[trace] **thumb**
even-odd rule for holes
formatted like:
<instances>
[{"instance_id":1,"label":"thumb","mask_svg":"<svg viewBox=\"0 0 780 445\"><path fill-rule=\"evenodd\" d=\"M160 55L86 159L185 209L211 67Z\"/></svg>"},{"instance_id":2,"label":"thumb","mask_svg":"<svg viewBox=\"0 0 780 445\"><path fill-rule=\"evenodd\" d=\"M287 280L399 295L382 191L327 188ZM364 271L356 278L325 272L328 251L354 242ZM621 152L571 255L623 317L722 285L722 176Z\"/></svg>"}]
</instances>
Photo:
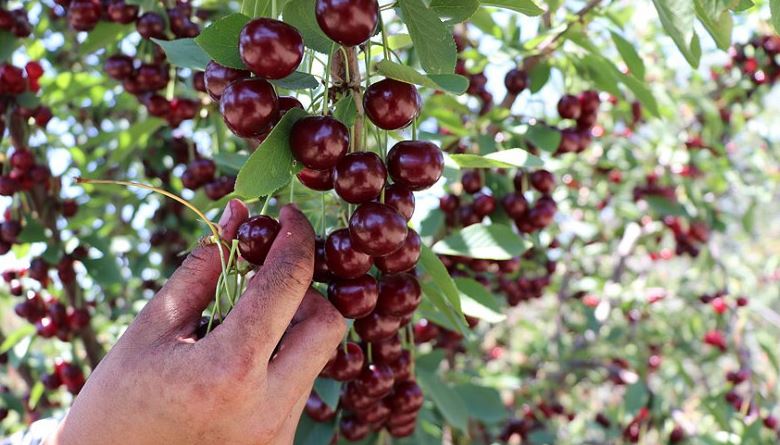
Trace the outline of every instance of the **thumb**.
<instances>
[{"instance_id":1,"label":"thumb","mask_svg":"<svg viewBox=\"0 0 780 445\"><path fill-rule=\"evenodd\" d=\"M155 325L166 331L179 334L181 330L191 330L196 320L201 316L202 312L214 298L217 282L222 270L222 262L220 258L220 246L213 244L199 247L192 251L143 311L155 320ZM238 199L229 201L219 222L222 238L229 241L235 238L238 227L248 218L248 210L245 204ZM222 246L221 251L226 261L230 249Z\"/></svg>"}]
</instances>

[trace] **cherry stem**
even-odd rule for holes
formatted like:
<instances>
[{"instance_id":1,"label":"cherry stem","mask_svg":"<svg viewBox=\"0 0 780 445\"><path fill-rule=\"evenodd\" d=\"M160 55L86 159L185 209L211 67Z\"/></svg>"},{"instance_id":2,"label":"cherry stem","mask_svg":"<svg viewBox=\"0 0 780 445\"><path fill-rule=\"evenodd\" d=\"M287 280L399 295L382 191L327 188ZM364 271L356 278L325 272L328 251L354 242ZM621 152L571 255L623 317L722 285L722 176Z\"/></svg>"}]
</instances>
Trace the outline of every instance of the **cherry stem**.
<instances>
[{"instance_id":1,"label":"cherry stem","mask_svg":"<svg viewBox=\"0 0 780 445\"><path fill-rule=\"evenodd\" d=\"M333 55L336 43L334 42L331 46L328 56L328 60L325 69L325 80L324 84L325 88L323 97L322 102L322 114L323 116L327 115L328 107L329 96L330 82L330 74Z\"/></svg>"},{"instance_id":2,"label":"cherry stem","mask_svg":"<svg viewBox=\"0 0 780 445\"><path fill-rule=\"evenodd\" d=\"M266 215L268 210L269 204L271 199L271 195L267 195L266 199L260 212L261 215Z\"/></svg>"},{"instance_id":3,"label":"cherry stem","mask_svg":"<svg viewBox=\"0 0 780 445\"><path fill-rule=\"evenodd\" d=\"M378 16L379 21L382 31L381 30L383 44L384 60L390 60L391 58L389 52L389 47L386 30L383 18L381 13L379 13Z\"/></svg>"}]
</instances>

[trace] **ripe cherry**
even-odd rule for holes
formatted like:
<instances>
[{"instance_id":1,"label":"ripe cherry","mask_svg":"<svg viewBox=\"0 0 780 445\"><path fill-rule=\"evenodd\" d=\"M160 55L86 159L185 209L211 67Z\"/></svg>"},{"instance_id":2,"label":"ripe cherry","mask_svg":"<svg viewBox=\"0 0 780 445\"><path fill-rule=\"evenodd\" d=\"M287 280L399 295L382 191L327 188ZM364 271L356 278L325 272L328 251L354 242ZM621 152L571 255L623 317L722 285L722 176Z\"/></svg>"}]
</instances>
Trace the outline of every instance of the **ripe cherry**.
<instances>
[{"instance_id":1,"label":"ripe cherry","mask_svg":"<svg viewBox=\"0 0 780 445\"><path fill-rule=\"evenodd\" d=\"M77 31L88 31L93 29L97 24L100 19L102 12L100 3L93 2L92 0L75 0L69 5L67 16L70 26Z\"/></svg>"},{"instance_id":2,"label":"ripe cherry","mask_svg":"<svg viewBox=\"0 0 780 445\"><path fill-rule=\"evenodd\" d=\"M409 380L411 377L411 362L412 364L411 353L407 350L403 350L401 355L398 360L389 364L393 370L394 374L394 378L396 383Z\"/></svg>"},{"instance_id":3,"label":"ripe cherry","mask_svg":"<svg viewBox=\"0 0 780 445\"><path fill-rule=\"evenodd\" d=\"M334 185L333 169L321 170L316 170L304 168L297 174L297 177L301 183L312 190L325 191L333 189Z\"/></svg>"},{"instance_id":4,"label":"ripe cherry","mask_svg":"<svg viewBox=\"0 0 780 445\"><path fill-rule=\"evenodd\" d=\"M302 103L296 98L292 96L278 96L279 119L288 111L294 108L304 109Z\"/></svg>"},{"instance_id":5,"label":"ripe cherry","mask_svg":"<svg viewBox=\"0 0 780 445\"><path fill-rule=\"evenodd\" d=\"M208 198L214 201L218 200L234 191L236 178L228 176L220 176L204 185L204 192Z\"/></svg>"},{"instance_id":6,"label":"ripe cherry","mask_svg":"<svg viewBox=\"0 0 780 445\"><path fill-rule=\"evenodd\" d=\"M374 342L378 342L389 338L397 332L400 326L400 318L389 315L382 315L375 311L363 318L356 320L354 324L355 330L363 341Z\"/></svg>"},{"instance_id":7,"label":"ripe cherry","mask_svg":"<svg viewBox=\"0 0 780 445\"><path fill-rule=\"evenodd\" d=\"M475 170L467 170L462 173L461 179L461 183L465 192L470 194L474 194L481 190L483 186L482 176L480 175L479 171Z\"/></svg>"},{"instance_id":8,"label":"ripe cherry","mask_svg":"<svg viewBox=\"0 0 780 445\"><path fill-rule=\"evenodd\" d=\"M405 272L414 268L419 259L421 251L421 239L418 233L410 228L407 232L406 238L400 248L388 255L382 257L378 257L374 259L376 265L378 269L385 273L392 273Z\"/></svg>"},{"instance_id":9,"label":"ripe cherry","mask_svg":"<svg viewBox=\"0 0 780 445\"><path fill-rule=\"evenodd\" d=\"M557 104L557 111L561 118L566 119L578 119L581 113L581 108L580 101L578 97L573 95L563 95Z\"/></svg>"},{"instance_id":10,"label":"ripe cherry","mask_svg":"<svg viewBox=\"0 0 780 445\"><path fill-rule=\"evenodd\" d=\"M372 363L365 367L357 378L354 383L358 390L367 396L376 399L386 396L392 390L394 381L393 371L388 365L380 363Z\"/></svg>"},{"instance_id":11,"label":"ripe cherry","mask_svg":"<svg viewBox=\"0 0 780 445\"><path fill-rule=\"evenodd\" d=\"M357 387L352 381L341 387L343 388L340 400L340 406L345 409L355 412L359 412L367 410L376 405L377 399L369 397L357 388Z\"/></svg>"},{"instance_id":12,"label":"ripe cherry","mask_svg":"<svg viewBox=\"0 0 780 445\"><path fill-rule=\"evenodd\" d=\"M353 0L349 1L333 0L316 0L315 13L318 24L324 33L332 40L345 46L357 46L367 41L374 32L378 21L379 8L377 0Z\"/></svg>"},{"instance_id":13,"label":"ripe cherry","mask_svg":"<svg viewBox=\"0 0 780 445\"><path fill-rule=\"evenodd\" d=\"M390 435L395 438L405 438L411 436L414 432L416 428L416 421L412 421L406 424L390 425L387 426L387 430Z\"/></svg>"},{"instance_id":14,"label":"ripe cherry","mask_svg":"<svg viewBox=\"0 0 780 445\"><path fill-rule=\"evenodd\" d=\"M487 77L482 73L477 73L469 76L469 83L467 93L471 95L478 95L485 90L486 85L487 81Z\"/></svg>"},{"instance_id":15,"label":"ripe cherry","mask_svg":"<svg viewBox=\"0 0 780 445\"><path fill-rule=\"evenodd\" d=\"M12 167L21 171L26 172L35 164L35 158L32 152L26 149L23 149L14 151L10 158L10 163Z\"/></svg>"},{"instance_id":16,"label":"ripe cherry","mask_svg":"<svg viewBox=\"0 0 780 445\"><path fill-rule=\"evenodd\" d=\"M237 136L249 138L259 136L266 132L275 121L278 113L278 98L272 85L265 80L257 78L234 81L224 91L220 101L220 110L227 125Z\"/></svg>"},{"instance_id":17,"label":"ripe cherry","mask_svg":"<svg viewBox=\"0 0 780 445\"><path fill-rule=\"evenodd\" d=\"M325 240L319 237L315 239L315 258L313 280L317 282L324 283L328 282L334 278L328 267L325 255Z\"/></svg>"},{"instance_id":18,"label":"ripe cherry","mask_svg":"<svg viewBox=\"0 0 780 445\"><path fill-rule=\"evenodd\" d=\"M511 69L506 75L504 80L505 86L510 94L520 94L523 90L527 88L528 84L528 76L527 72L521 69Z\"/></svg>"},{"instance_id":19,"label":"ripe cherry","mask_svg":"<svg viewBox=\"0 0 780 445\"><path fill-rule=\"evenodd\" d=\"M455 212L459 208L460 204L460 200L458 196L453 194L449 194L440 198L439 203L439 208L446 214L450 214Z\"/></svg>"},{"instance_id":20,"label":"ripe cherry","mask_svg":"<svg viewBox=\"0 0 780 445\"><path fill-rule=\"evenodd\" d=\"M422 391L417 383L413 381L403 381L395 384L393 395L388 398L389 405L394 412L401 413L408 413L417 411L423 406L424 398Z\"/></svg>"},{"instance_id":21,"label":"ripe cherry","mask_svg":"<svg viewBox=\"0 0 780 445\"><path fill-rule=\"evenodd\" d=\"M263 215L259 215L249 219L240 225L237 232L238 247L242 257L251 263L257 265L262 265L281 227L279 223L273 218Z\"/></svg>"},{"instance_id":22,"label":"ripe cherry","mask_svg":"<svg viewBox=\"0 0 780 445\"><path fill-rule=\"evenodd\" d=\"M384 203L395 210L408 221L412 218L415 207L415 198L413 192L403 185L397 184L393 184L386 186L384 194Z\"/></svg>"},{"instance_id":23,"label":"ripe cherry","mask_svg":"<svg viewBox=\"0 0 780 445\"><path fill-rule=\"evenodd\" d=\"M354 319L366 316L372 312L376 305L378 297L378 286L376 280L369 275L363 275L355 279L337 279L331 282L328 287L328 299L345 318L350 318Z\"/></svg>"},{"instance_id":24,"label":"ripe cherry","mask_svg":"<svg viewBox=\"0 0 780 445\"><path fill-rule=\"evenodd\" d=\"M481 217L484 217L492 213L496 208L496 202L493 196L482 193L478 193L474 195L474 200L472 205L476 214Z\"/></svg>"},{"instance_id":25,"label":"ripe cherry","mask_svg":"<svg viewBox=\"0 0 780 445\"><path fill-rule=\"evenodd\" d=\"M154 38L161 39L166 39L165 31L166 25L165 19L161 15L154 12L145 12L136 20L136 29L143 39L149 39Z\"/></svg>"},{"instance_id":26,"label":"ripe cherry","mask_svg":"<svg viewBox=\"0 0 780 445\"><path fill-rule=\"evenodd\" d=\"M349 222L349 232L354 248L362 252L375 257L388 255L400 248L406 238L408 229L405 219L389 206L375 202L367 202L359 206L351 216Z\"/></svg>"},{"instance_id":27,"label":"ripe cherry","mask_svg":"<svg viewBox=\"0 0 780 445\"><path fill-rule=\"evenodd\" d=\"M391 413L390 409L384 401L385 400L375 401L372 405L362 410L359 410L354 413L361 422L373 425L382 425L389 417Z\"/></svg>"},{"instance_id":28,"label":"ripe cherry","mask_svg":"<svg viewBox=\"0 0 780 445\"><path fill-rule=\"evenodd\" d=\"M207 65L204 74L205 86L208 93L214 100L219 100L227 86L234 81L250 77L251 73L248 71L235 69L223 66L211 60Z\"/></svg>"},{"instance_id":29,"label":"ripe cherry","mask_svg":"<svg viewBox=\"0 0 780 445\"><path fill-rule=\"evenodd\" d=\"M261 77L267 79L280 79L288 76L293 73L302 60L304 47L302 36L293 26L277 20L266 18L257 18L246 24L239 35L239 52L242 60L249 70Z\"/></svg>"},{"instance_id":30,"label":"ripe cherry","mask_svg":"<svg viewBox=\"0 0 780 445\"><path fill-rule=\"evenodd\" d=\"M408 126L419 115L421 104L421 98L414 85L388 78L370 85L366 90L363 101L366 114L377 127L388 130L396 130Z\"/></svg>"},{"instance_id":31,"label":"ripe cherry","mask_svg":"<svg viewBox=\"0 0 780 445\"><path fill-rule=\"evenodd\" d=\"M336 416L336 411L329 407L319 396L316 392L312 391L305 406L305 411L309 417L318 422L325 422L332 419Z\"/></svg>"},{"instance_id":32,"label":"ripe cherry","mask_svg":"<svg viewBox=\"0 0 780 445\"><path fill-rule=\"evenodd\" d=\"M115 1L117 2L110 3L107 8L107 14L111 21L123 24L129 24L137 19L139 10L139 6L134 4L127 4L123 1Z\"/></svg>"},{"instance_id":33,"label":"ripe cherry","mask_svg":"<svg viewBox=\"0 0 780 445\"><path fill-rule=\"evenodd\" d=\"M341 198L350 203L357 204L373 200L379 196L386 180L387 174L387 169L379 156L370 152L357 152L348 154L340 159L335 168L334 183L336 192Z\"/></svg>"},{"instance_id":34,"label":"ripe cherry","mask_svg":"<svg viewBox=\"0 0 780 445\"><path fill-rule=\"evenodd\" d=\"M403 350L399 335L396 334L388 339L380 342L371 343L372 355L373 360L384 363L388 363L396 361L400 357Z\"/></svg>"},{"instance_id":35,"label":"ripe cherry","mask_svg":"<svg viewBox=\"0 0 780 445\"><path fill-rule=\"evenodd\" d=\"M561 140L557 149L558 153L571 153L579 151L581 147L581 136L579 131L575 128L565 128L560 131L561 136Z\"/></svg>"},{"instance_id":36,"label":"ripe cherry","mask_svg":"<svg viewBox=\"0 0 780 445\"><path fill-rule=\"evenodd\" d=\"M552 173L546 170L541 169L533 172L530 176L530 183L532 187L541 192L547 194L551 193L555 185L555 179Z\"/></svg>"},{"instance_id":37,"label":"ripe cherry","mask_svg":"<svg viewBox=\"0 0 780 445\"><path fill-rule=\"evenodd\" d=\"M349 279L356 278L367 273L371 268L372 264L370 256L357 250L353 247L351 238L347 229L339 229L330 234L325 242L325 256L328 268L336 276Z\"/></svg>"},{"instance_id":38,"label":"ripe cherry","mask_svg":"<svg viewBox=\"0 0 780 445\"><path fill-rule=\"evenodd\" d=\"M416 191L427 189L437 182L443 173L444 161L442 151L435 145L426 141L401 141L394 145L388 154L387 158L388 170L391 177L395 182L405 186L411 190Z\"/></svg>"},{"instance_id":39,"label":"ripe cherry","mask_svg":"<svg viewBox=\"0 0 780 445\"><path fill-rule=\"evenodd\" d=\"M362 440L368 436L371 430L368 424L361 423L355 416L344 416L340 422L339 429L342 436L349 441L353 441L353 442Z\"/></svg>"},{"instance_id":40,"label":"ripe cherry","mask_svg":"<svg viewBox=\"0 0 780 445\"><path fill-rule=\"evenodd\" d=\"M290 148L295 158L308 168L316 170L324 170L333 168L336 164L348 151L350 142L349 131L346 126L334 118L326 116L310 116L299 120L293 125L290 138Z\"/></svg>"},{"instance_id":41,"label":"ripe cherry","mask_svg":"<svg viewBox=\"0 0 780 445\"><path fill-rule=\"evenodd\" d=\"M410 274L406 273L385 275L380 279L379 286L379 299L377 305L377 311L383 314L391 315L402 317L410 314L416 310L420 303L421 299L421 288L416 278Z\"/></svg>"},{"instance_id":42,"label":"ripe cherry","mask_svg":"<svg viewBox=\"0 0 780 445\"><path fill-rule=\"evenodd\" d=\"M345 347L339 346L337 350L335 358L327 365L328 374L334 379L340 381L350 381L356 378L360 373L363 367L364 361L364 355L361 349L357 344L349 342Z\"/></svg>"}]
</instances>

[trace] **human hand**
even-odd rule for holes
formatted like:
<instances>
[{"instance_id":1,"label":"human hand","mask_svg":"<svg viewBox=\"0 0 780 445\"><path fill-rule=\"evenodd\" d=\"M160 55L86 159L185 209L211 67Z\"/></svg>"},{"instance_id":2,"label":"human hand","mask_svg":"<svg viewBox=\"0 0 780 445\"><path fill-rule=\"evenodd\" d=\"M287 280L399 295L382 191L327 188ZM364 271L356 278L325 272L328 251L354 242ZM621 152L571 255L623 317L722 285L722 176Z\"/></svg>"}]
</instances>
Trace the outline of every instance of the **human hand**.
<instances>
[{"instance_id":1,"label":"human hand","mask_svg":"<svg viewBox=\"0 0 780 445\"><path fill-rule=\"evenodd\" d=\"M147 305L90 377L55 435L46 442L50 445L134 444L196 445L201 444L290 444L313 383L345 334L346 326L339 312L316 291L310 288L314 259L314 233L306 217L291 205L281 210L281 227L265 262L250 280L246 290L224 322L199 341L195 337L195 330L202 313L213 299L221 267L219 248L214 245L197 248ZM224 239L233 239L238 227L248 216L246 205L234 199L228 205L220 221Z\"/></svg>"}]
</instances>

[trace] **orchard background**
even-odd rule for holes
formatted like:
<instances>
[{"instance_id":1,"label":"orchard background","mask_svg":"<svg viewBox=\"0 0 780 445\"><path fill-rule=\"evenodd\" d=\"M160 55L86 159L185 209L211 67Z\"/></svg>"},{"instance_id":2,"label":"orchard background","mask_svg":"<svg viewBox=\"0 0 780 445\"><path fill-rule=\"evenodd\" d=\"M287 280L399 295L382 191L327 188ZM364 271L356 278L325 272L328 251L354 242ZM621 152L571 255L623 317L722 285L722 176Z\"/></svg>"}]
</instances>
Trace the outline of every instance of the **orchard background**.
<instances>
[{"instance_id":1,"label":"orchard background","mask_svg":"<svg viewBox=\"0 0 780 445\"><path fill-rule=\"evenodd\" d=\"M303 209L319 236L314 284L347 317L351 332L317 382L296 436L296 445L354 442L413 444L619 444L623 443L768 444L779 442L780 256L778 217L779 152L780 2L752 0L246 0L242 2L151 0L0 0L0 262L4 284L0 288L0 437L67 409L92 369L154 293L211 226L160 189L179 196L213 222L229 198L244 198L254 215L237 241L222 240L230 255L214 302L192 334L199 338L218 327L279 228L273 218L288 201ZM90 180L131 181L159 189L94 183Z\"/></svg>"}]
</instances>

